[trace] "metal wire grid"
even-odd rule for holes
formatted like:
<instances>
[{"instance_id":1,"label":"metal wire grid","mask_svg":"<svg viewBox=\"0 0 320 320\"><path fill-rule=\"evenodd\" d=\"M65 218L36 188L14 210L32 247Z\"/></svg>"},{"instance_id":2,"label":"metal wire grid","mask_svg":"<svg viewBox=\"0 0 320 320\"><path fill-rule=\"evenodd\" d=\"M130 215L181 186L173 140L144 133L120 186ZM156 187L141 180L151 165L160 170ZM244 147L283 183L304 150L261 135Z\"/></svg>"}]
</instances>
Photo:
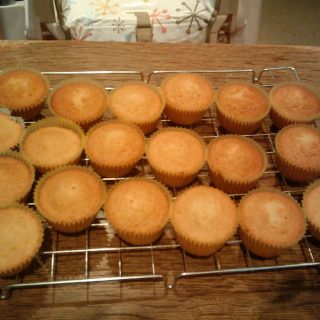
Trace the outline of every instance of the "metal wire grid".
<instances>
[{"instance_id":1,"label":"metal wire grid","mask_svg":"<svg viewBox=\"0 0 320 320\"><path fill-rule=\"evenodd\" d=\"M242 246L241 241L237 234L232 240L228 241L223 249L205 260L191 256L185 253L175 241L171 226L167 226L165 235L158 243L145 246L130 246L122 242L120 238L114 235L114 240L111 245L93 246L91 236L97 230L113 230L100 211L95 221L81 236L85 241L71 249L59 248L67 239L61 239L63 235L53 230L50 226L46 224L46 232L51 236L49 249L43 248L33 264L41 265L43 260L47 261L45 281L40 281L35 271L31 280L26 279L30 270L10 279L1 280L1 299L9 298L10 290L35 287L104 282L143 281L164 281L166 288L173 288L180 279L193 277L252 272L315 267L320 269L320 250L319 245L310 235L306 235L294 250L300 258L287 260L282 258L263 260L251 255L247 249ZM184 70L154 71L145 76L140 72L128 71L43 72L49 76L63 76L67 75L100 76L120 75L123 81L127 80L127 76L134 76L146 82L154 82L159 86L161 78L171 73L184 72L191 72L201 74L205 76L222 76L222 83L227 81L244 77L247 81L258 84L268 89L279 81L293 80L299 80L299 76L295 68L289 67L281 68L268 68L258 71L253 69L219 70ZM286 180L276 168L273 157L275 153L274 140L275 132L270 131L269 123L262 125L262 132L246 136L256 140L262 142L270 159L271 165L264 174L265 177L269 176L278 177L280 184L274 186L293 196L299 200L305 189L306 185L293 185ZM216 120L215 109L211 108L200 124L193 127L202 137L206 142L223 134ZM91 263L92 257L99 254L108 255L115 255L115 267L109 276L92 276ZM61 277L57 276L57 271L60 257L74 258L79 256L83 258L83 262L78 274ZM141 259L141 253L148 257L147 267L134 274L126 274L123 270L125 265L123 256L127 253L133 254L135 259ZM179 253L179 270L162 270L157 254L163 251L167 254ZM137 166L135 175L144 176L154 178L144 157ZM235 249L241 252L236 263L224 263L224 255ZM206 167L199 174L196 183L210 183ZM103 178L106 184L111 184L126 178ZM171 124L168 119L162 118L160 126L167 126ZM236 202L241 198L242 194L230 194ZM172 188L174 198L181 189ZM89 165L89 159L83 158L83 165ZM106 90L112 90L114 86L105 86ZM278 72L282 73L280 80L276 77ZM78 239L80 235L75 235L72 239ZM212 128L209 134L207 128ZM30 201L29 206L35 206Z\"/></svg>"}]
</instances>

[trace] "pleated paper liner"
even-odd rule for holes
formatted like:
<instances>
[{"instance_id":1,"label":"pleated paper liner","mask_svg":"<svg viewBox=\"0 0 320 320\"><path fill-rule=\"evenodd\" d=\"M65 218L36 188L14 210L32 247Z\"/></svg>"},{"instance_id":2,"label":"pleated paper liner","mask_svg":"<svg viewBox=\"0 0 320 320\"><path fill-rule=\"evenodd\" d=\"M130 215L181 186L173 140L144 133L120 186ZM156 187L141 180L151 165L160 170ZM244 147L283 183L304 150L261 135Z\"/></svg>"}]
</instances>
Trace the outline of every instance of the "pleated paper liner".
<instances>
[{"instance_id":1,"label":"pleated paper liner","mask_svg":"<svg viewBox=\"0 0 320 320\"><path fill-rule=\"evenodd\" d=\"M153 132L157 127L161 117L163 111L165 106L165 101L163 96L155 85L149 84L142 82L132 81L124 83L113 90L108 100L108 106L111 111L116 118L120 120L128 122L133 123L139 127L145 134L149 134ZM155 92L160 102L160 108L154 111L154 114L148 118L144 117L143 119L139 118L134 118L132 112L129 111L133 108L132 104L127 106L127 112L119 112L119 106L114 104L113 100L113 96L117 94L120 90L124 90L125 86L130 86L135 85L140 86L146 88Z\"/></svg>"},{"instance_id":2,"label":"pleated paper liner","mask_svg":"<svg viewBox=\"0 0 320 320\"><path fill-rule=\"evenodd\" d=\"M306 220L302 210L296 200L287 194L276 189L268 188L258 188L247 193L241 200L238 208L240 224L239 234L242 241L244 245L249 251L258 256L266 258L273 258L278 256L289 249L296 244L301 240L305 233L306 227ZM272 193L280 195L285 199L289 199L291 203L295 205L297 209L301 212L301 231L298 236L294 239L287 240L285 244L283 241L277 241L277 235L271 233L268 240L260 236L258 231L252 232L245 222L243 220L242 215L242 211L243 203L250 197L262 192ZM259 207L254 214L259 215ZM287 226L289 233L291 230L291 226ZM270 205L276 205L271 203ZM264 222L268 224L268 221Z\"/></svg>"},{"instance_id":3,"label":"pleated paper liner","mask_svg":"<svg viewBox=\"0 0 320 320\"><path fill-rule=\"evenodd\" d=\"M44 235L44 230L41 222L35 211L24 205L16 203L0 209L0 236L1 240L0 245L1 258L0 269L0 276L4 277L14 275L26 269L37 254L42 244Z\"/></svg>"},{"instance_id":4,"label":"pleated paper liner","mask_svg":"<svg viewBox=\"0 0 320 320\"><path fill-rule=\"evenodd\" d=\"M213 254L225 245L226 241L230 239L235 233L238 227L238 221L236 205L233 202L229 197L229 196L222 191L211 187L205 186L198 186L192 187L186 189L179 194L173 204L171 212L171 222L173 226L175 233L177 241L185 251L193 255L198 256L207 256ZM196 239L195 235L189 234L184 229L175 218L176 213L175 210L176 202L181 199L182 196L186 196L187 193L189 197L187 201L190 200L190 197L195 197L194 191L202 189L204 193L206 189L207 190L211 190L216 193L218 193L218 195L211 193L212 197L213 198L220 203L223 201L229 202L234 208L234 215L233 217L230 211L223 211L219 212L220 216L220 221L230 219L231 223L233 226L231 229L224 232L223 236L217 236L214 232L214 225L212 231L212 236L204 241L198 238ZM194 228L198 228L198 224L194 223ZM198 206L200 199L195 199ZM194 211L194 216L196 213Z\"/></svg>"},{"instance_id":5,"label":"pleated paper liner","mask_svg":"<svg viewBox=\"0 0 320 320\"><path fill-rule=\"evenodd\" d=\"M315 166L311 166L307 163L305 163L298 165L291 159L279 149L279 143L282 133L291 128L309 128L313 131L318 135L318 144L320 144L320 131L316 129L306 125L300 124L302 125L291 125L287 126L280 130L276 136L275 140L276 158L276 163L278 168L283 175L290 180L300 182L306 182L311 181L317 178L320 174L320 153L319 156L319 165ZM296 158L301 151L297 150ZM310 153L314 153L314 150L309 149ZM290 144L290 140L288 140L287 143Z\"/></svg>"},{"instance_id":6,"label":"pleated paper liner","mask_svg":"<svg viewBox=\"0 0 320 320\"><path fill-rule=\"evenodd\" d=\"M160 117L156 119L156 120L148 122L137 122L139 121L134 122L145 134L149 134L155 131L156 130L160 120ZM125 120L124 118L123 120Z\"/></svg>"},{"instance_id":7,"label":"pleated paper liner","mask_svg":"<svg viewBox=\"0 0 320 320\"><path fill-rule=\"evenodd\" d=\"M41 88L36 88L30 89L29 97L34 94L34 90L39 90L38 96L27 99L25 99L23 103L14 100L14 96L10 92L6 92L6 95L11 97L10 99L3 97L3 93L1 91L5 92L3 87L2 89L0 84L0 104L1 105L11 110L13 115L16 116L22 117L26 120L32 119L36 117L40 112L43 107L47 97L49 89L49 83L46 77L39 71L33 68L30 68L17 66L17 67L8 68L1 71L0 76L0 82L1 84L3 77L8 77L12 74L20 72L28 74L33 77L36 76L42 83ZM18 86L18 84L15 85Z\"/></svg>"},{"instance_id":8,"label":"pleated paper liner","mask_svg":"<svg viewBox=\"0 0 320 320\"><path fill-rule=\"evenodd\" d=\"M63 166L48 172L39 179L34 190L34 201L37 208L41 214L55 230L65 233L74 233L79 232L85 229L89 226L104 203L106 192L104 183L98 175L89 167L71 165L69 166ZM89 178L93 178L92 182L93 182L95 189L88 190L87 198L91 198L93 195L97 197L96 201L92 206L92 208L87 208L85 199L76 199L78 198L72 195L74 191L81 187L79 180L75 181L68 176L68 173L78 171L81 175L81 183L83 183L84 173L87 177L86 183ZM54 179L56 176L60 176L59 187L63 186L63 191L55 187L51 194L55 195L58 193L57 197L61 196L66 203L57 203L56 205L60 206L59 213L64 213L64 216L56 216L47 210L47 205L52 206L52 200L51 195L48 190L44 190L49 196L50 199L43 199L42 190L47 182L52 178ZM62 183L63 179L61 175L65 173L67 176L65 183ZM79 200L82 200L83 205L79 204ZM72 212L76 208L77 213Z\"/></svg>"},{"instance_id":9,"label":"pleated paper liner","mask_svg":"<svg viewBox=\"0 0 320 320\"><path fill-rule=\"evenodd\" d=\"M37 121L30 125L26 131L20 142L20 149L22 154L42 173L62 166L80 163L79 162L83 151L85 140L85 136L83 130L75 123L67 119L56 117L51 117ZM50 143L45 143L45 148L43 152L47 157L49 153L50 155L49 159L43 159L42 155L38 156L37 151L38 144L34 146L37 150L35 151L25 147L25 144L28 140L31 134L49 128L62 128L71 131L77 135L79 139L79 148L66 157L66 153L62 151L58 153L59 147ZM64 146L67 140L57 141L55 138L54 142L59 144L61 148ZM34 141L35 144L37 141Z\"/></svg>"},{"instance_id":10,"label":"pleated paper liner","mask_svg":"<svg viewBox=\"0 0 320 320\"><path fill-rule=\"evenodd\" d=\"M48 106L51 112L55 115L59 117L65 118L72 121L76 123L84 130L88 130L92 126L99 122L102 118L107 106L108 97L104 87L100 85L97 81L81 77L76 77L69 79L60 81L52 90L48 97ZM93 87L97 89L102 93L103 101L101 105L95 104L95 111L92 107L93 105L91 102L91 107L86 110L74 110L70 109L70 106L66 105L63 111L59 110L59 111L56 110L56 106L52 104L52 100L57 93L62 94L61 91L68 88L71 85L76 85L79 84L79 87L88 86L88 88ZM78 94L78 93L74 88L71 93ZM66 98L70 98L70 93L66 93ZM96 98L91 95L90 98ZM80 94L80 100L82 99ZM84 98L88 99L87 97Z\"/></svg>"},{"instance_id":11,"label":"pleated paper liner","mask_svg":"<svg viewBox=\"0 0 320 320\"><path fill-rule=\"evenodd\" d=\"M246 82L230 82L222 86L221 86L217 93L216 103L217 113L217 117L221 126L231 133L238 134L252 134L260 127L263 120L269 113L271 107L268 101L267 94L259 87ZM267 108L259 113L259 115L253 115L248 112L243 112L239 117L239 114L234 115L228 110L220 103L219 96L224 89L225 88L233 85L244 85L250 88L254 88L261 96L265 98L265 101L267 105Z\"/></svg>"},{"instance_id":12,"label":"pleated paper liner","mask_svg":"<svg viewBox=\"0 0 320 320\"><path fill-rule=\"evenodd\" d=\"M196 177L198 173L205 163L207 159L207 149L205 144L201 137L195 132L191 130L183 128L177 127L166 127L155 132L149 139L146 146L146 153L149 164L151 167L152 171L156 178L166 185L172 187L180 187L188 184L192 182ZM200 164L196 167L192 167L180 168L179 172L173 172L172 170L162 167L160 167L151 159L149 150L152 142L154 138L160 135L165 132L183 132L195 138L201 147L203 152L203 158ZM181 157L185 157L182 154Z\"/></svg>"},{"instance_id":13,"label":"pleated paper liner","mask_svg":"<svg viewBox=\"0 0 320 320\"><path fill-rule=\"evenodd\" d=\"M16 148L25 130L24 126L24 122L21 117L17 117L11 116L11 111L7 108L0 108L0 152L3 152L13 150Z\"/></svg>"},{"instance_id":14,"label":"pleated paper liner","mask_svg":"<svg viewBox=\"0 0 320 320\"><path fill-rule=\"evenodd\" d=\"M185 73L181 74L174 74L167 77L162 82L160 90L165 98L166 104L164 112L171 121L179 125L191 125L196 123L200 121L205 113L210 107L213 103L215 99L215 91L207 79L201 76L194 74L188 74ZM206 103L201 101L201 105L199 105L199 99L198 102L198 106L196 102L192 109L187 109L181 104L177 101L170 101L165 92L170 90L170 86L168 82L172 81L176 78L181 78L183 77L189 81L203 82L201 83L207 86L207 90L209 87L212 94L207 97ZM177 84L172 84L171 83L172 87L177 86ZM181 81L179 86L182 86ZM178 89L182 89L182 87ZM183 96L183 92L181 95Z\"/></svg>"},{"instance_id":15,"label":"pleated paper liner","mask_svg":"<svg viewBox=\"0 0 320 320\"><path fill-rule=\"evenodd\" d=\"M126 175L134 168L137 163L142 157L145 151L145 147L144 136L143 131L137 126L133 124L123 121L117 120L110 120L101 122L92 127L88 132L86 136L85 150L86 154L90 159L90 163L97 173L103 177L121 177ZM124 126L131 130L134 130L137 134L136 148L133 153L129 156L126 153L126 157L120 157L115 160L117 161L106 160L102 158L99 158L92 153L89 146L90 141L92 134L103 127L107 127L111 125L117 125ZM101 144L104 143L100 141L96 148L100 149L98 155L103 157L112 151L105 150L101 150ZM132 138L132 135L129 137Z\"/></svg>"},{"instance_id":16,"label":"pleated paper liner","mask_svg":"<svg viewBox=\"0 0 320 320\"><path fill-rule=\"evenodd\" d=\"M15 151L9 151L0 153L0 158L9 158L17 160L23 164L27 169L29 173L29 177L28 181L24 180L16 181L13 182L9 185L2 185L3 191L2 198L0 194L0 207L6 206L16 202L22 202L26 200L32 187L35 177L35 170L32 164L24 157L19 153ZM0 177L0 182L1 184L1 179L4 177ZM15 190L16 186L19 190ZM13 195L10 195L11 192L13 192ZM11 171L9 172L16 173ZM21 177L18 178L22 179Z\"/></svg>"},{"instance_id":17,"label":"pleated paper liner","mask_svg":"<svg viewBox=\"0 0 320 320\"><path fill-rule=\"evenodd\" d=\"M200 121L202 118L204 114L208 109L204 110L205 111L191 112L183 111L174 109L174 107L172 107L168 104L167 104L164 112L171 121L179 125L191 125L196 123Z\"/></svg>"},{"instance_id":18,"label":"pleated paper liner","mask_svg":"<svg viewBox=\"0 0 320 320\"><path fill-rule=\"evenodd\" d=\"M316 90L309 85L295 81L290 82L283 82L273 87L269 94L269 101L271 106L271 110L270 115L273 122L279 129L292 124L310 124L317 119L320 119L320 101L319 94L316 93ZM313 98L318 100L318 110L313 113L308 115L302 114L300 110L297 110L294 105L286 107L290 109L290 112L286 112L274 101L273 96L276 90L280 89L287 86L297 86L302 88L308 91Z\"/></svg>"},{"instance_id":19,"label":"pleated paper liner","mask_svg":"<svg viewBox=\"0 0 320 320\"><path fill-rule=\"evenodd\" d=\"M318 179L309 185L305 192L304 192L302 204L303 210L307 218L308 223L308 227L312 235L319 241L320 241L320 208L316 207L316 203L314 203L314 209L312 210L318 210L314 212L308 211L311 209L308 209L307 205L308 201L311 201L309 198L311 192L315 192L315 189L317 189L316 198L320 200L320 180ZM315 197L313 194L313 199L312 201L314 201Z\"/></svg>"},{"instance_id":20,"label":"pleated paper liner","mask_svg":"<svg viewBox=\"0 0 320 320\"><path fill-rule=\"evenodd\" d=\"M252 189L256 186L257 181L261 178L267 167L267 157L265 152L263 148L255 141L249 138L241 136L235 135L227 134L214 139L209 143L208 148L208 164L210 176L212 181L214 185L225 192L230 193L238 194L239 193L244 193ZM216 143L223 140L227 140L229 139L237 139L253 146L255 150L257 150L261 157L260 159L256 159L256 161L261 161L261 170L254 176L249 179L247 176L251 172L243 172L241 179L232 179L225 176L219 171L219 168L215 167L213 163L210 160L210 148ZM232 173L236 168L238 171L238 168L231 167L229 169Z\"/></svg>"},{"instance_id":21,"label":"pleated paper liner","mask_svg":"<svg viewBox=\"0 0 320 320\"><path fill-rule=\"evenodd\" d=\"M121 238L128 243L135 245L146 245L155 242L161 235L165 226L168 221L171 208L171 195L167 188L158 181L146 178L132 178L120 181L112 186L107 193L107 199L103 209L108 220ZM118 203L114 204L110 202L110 196L116 192L122 192L117 190L126 184L130 185L132 191L135 195L135 198L127 202L128 206L134 206L133 201L139 201L139 192L137 191L142 182L146 182L146 183L156 187L164 197L168 208L166 211L161 213L161 217L156 216L152 208L148 208L148 203L139 205L144 207L143 211L148 210L146 214L146 224L142 224L135 227L131 225L127 226L125 222L123 223L119 222L116 218L118 207ZM156 196L153 193L150 187L146 191L150 197ZM153 219L158 220L157 223L153 223ZM162 205L167 206L159 202L158 207ZM123 195L125 199L127 193ZM133 214L136 212L133 208ZM113 205L117 206L114 209ZM150 226L150 221L153 224ZM122 195L119 195L120 199Z\"/></svg>"}]
</instances>

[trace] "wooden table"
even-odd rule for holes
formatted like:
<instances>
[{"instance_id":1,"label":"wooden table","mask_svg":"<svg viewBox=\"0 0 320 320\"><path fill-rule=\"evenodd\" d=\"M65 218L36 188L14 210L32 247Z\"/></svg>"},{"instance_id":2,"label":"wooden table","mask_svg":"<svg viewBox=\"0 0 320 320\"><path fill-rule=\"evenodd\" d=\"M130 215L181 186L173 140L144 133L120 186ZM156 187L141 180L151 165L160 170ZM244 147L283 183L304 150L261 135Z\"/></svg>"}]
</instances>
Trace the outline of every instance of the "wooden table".
<instances>
[{"instance_id":1,"label":"wooden table","mask_svg":"<svg viewBox=\"0 0 320 320\"><path fill-rule=\"evenodd\" d=\"M289 318L318 319L320 314L320 274L316 268L301 269L183 279L179 281L174 289L166 289L162 281L85 284L14 290L9 299L0 301L0 318L5 319L37 319L41 318L54 319L68 318L73 319L91 319L110 318L123 319L182 318L186 319L241 318L278 319ZM146 74L154 70L189 69L234 69L245 68L258 70L268 67L276 67L291 66L296 68L302 80L320 87L320 47L222 45L162 44L133 44L54 41L50 42L2 41L0 45L0 69L10 66L20 65L35 67L43 71L119 70L138 70ZM161 260L167 270L172 270L176 268L167 253L160 253L157 259ZM61 262L65 269L77 267L77 258L73 265ZM143 254L135 263L138 269L144 258ZM73 237L67 237L63 240L72 245ZM37 266L29 272L37 272ZM73 275L65 274L66 280ZM319 249L316 259L320 260ZM123 259L131 259L129 255ZM199 261L206 263L205 259Z\"/></svg>"}]
</instances>

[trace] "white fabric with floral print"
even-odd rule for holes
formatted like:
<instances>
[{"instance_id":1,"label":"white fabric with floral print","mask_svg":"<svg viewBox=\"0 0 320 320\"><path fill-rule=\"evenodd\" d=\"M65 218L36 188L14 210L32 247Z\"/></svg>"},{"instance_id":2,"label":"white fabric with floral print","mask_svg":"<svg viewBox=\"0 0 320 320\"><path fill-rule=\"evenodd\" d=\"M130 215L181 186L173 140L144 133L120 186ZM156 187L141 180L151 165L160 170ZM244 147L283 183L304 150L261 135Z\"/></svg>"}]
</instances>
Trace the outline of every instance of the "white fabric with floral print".
<instances>
[{"instance_id":1,"label":"white fabric with floral print","mask_svg":"<svg viewBox=\"0 0 320 320\"><path fill-rule=\"evenodd\" d=\"M152 41L157 42L204 42L206 37L206 30L214 9L215 0L172 0L168 1L160 0L82 0L62 0L62 13L65 25L70 29L72 39L76 40L99 41L122 41L135 42L137 38L136 34L137 24L137 19L134 12L144 12L148 13L152 30Z\"/></svg>"}]
</instances>

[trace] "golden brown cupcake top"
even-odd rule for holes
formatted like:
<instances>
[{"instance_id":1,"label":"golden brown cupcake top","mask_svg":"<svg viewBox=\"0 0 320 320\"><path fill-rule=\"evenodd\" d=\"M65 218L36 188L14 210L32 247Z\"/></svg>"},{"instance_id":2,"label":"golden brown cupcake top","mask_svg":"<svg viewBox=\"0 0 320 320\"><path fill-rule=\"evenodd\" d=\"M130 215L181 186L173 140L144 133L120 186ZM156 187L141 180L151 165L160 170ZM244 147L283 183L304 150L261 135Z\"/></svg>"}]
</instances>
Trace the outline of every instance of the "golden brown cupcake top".
<instances>
[{"instance_id":1,"label":"golden brown cupcake top","mask_svg":"<svg viewBox=\"0 0 320 320\"><path fill-rule=\"evenodd\" d=\"M269 110L269 105L267 97L265 93L259 88L255 86L248 83L242 82L238 82L234 83L229 83L224 85L218 90L216 102L219 110L239 120L243 118L244 120L255 118L262 118L268 114Z\"/></svg>"},{"instance_id":2,"label":"golden brown cupcake top","mask_svg":"<svg viewBox=\"0 0 320 320\"><path fill-rule=\"evenodd\" d=\"M254 238L275 247L288 247L299 241L302 237L305 231L305 223L304 216L300 207L291 197L279 191L267 190L260 190L258 191L254 191L246 195L241 201L239 206L240 222L240 227Z\"/></svg>"},{"instance_id":3,"label":"golden brown cupcake top","mask_svg":"<svg viewBox=\"0 0 320 320\"><path fill-rule=\"evenodd\" d=\"M206 149L204 143L198 135L190 130L178 128L163 128L165 129L158 130L149 140L146 151L148 160L152 167L154 167L158 170L176 174L182 173L183 174L200 170L206 160Z\"/></svg>"},{"instance_id":4,"label":"golden brown cupcake top","mask_svg":"<svg viewBox=\"0 0 320 320\"><path fill-rule=\"evenodd\" d=\"M22 108L33 106L38 104L45 100L48 92L48 84L40 73L32 70L22 70L15 70L4 72L0 75L0 105L7 106L13 109L24 109Z\"/></svg>"},{"instance_id":5,"label":"golden brown cupcake top","mask_svg":"<svg viewBox=\"0 0 320 320\"><path fill-rule=\"evenodd\" d=\"M169 217L170 201L169 194L163 186L153 180L134 178L118 183L112 188L109 193L104 207L107 217L116 230L146 235L164 227L167 222Z\"/></svg>"},{"instance_id":6,"label":"golden brown cupcake top","mask_svg":"<svg viewBox=\"0 0 320 320\"><path fill-rule=\"evenodd\" d=\"M56 126L50 126L46 127L40 128L26 135L21 146L23 154L36 166L45 167L53 167L70 163L71 162L81 155L83 144L80 136L74 131L70 129Z\"/></svg>"},{"instance_id":7,"label":"golden brown cupcake top","mask_svg":"<svg viewBox=\"0 0 320 320\"><path fill-rule=\"evenodd\" d=\"M91 217L97 213L103 204L105 192L105 188L103 183L99 177L91 170L80 166L67 166L62 168L51 171L42 177L37 186L35 192L35 202L38 209L49 221L66 224L76 222Z\"/></svg>"},{"instance_id":8,"label":"golden brown cupcake top","mask_svg":"<svg viewBox=\"0 0 320 320\"><path fill-rule=\"evenodd\" d=\"M320 131L314 128L306 126L292 125L284 128L277 134L275 142L276 150L280 155L291 163L295 165L303 168L316 170L320 170Z\"/></svg>"},{"instance_id":9,"label":"golden brown cupcake top","mask_svg":"<svg viewBox=\"0 0 320 320\"><path fill-rule=\"evenodd\" d=\"M12 153L12 155L4 153L5 154L0 154L0 207L12 204L13 202L17 202L21 200L25 197L30 190L34 179L34 170L32 166L24 161L17 153Z\"/></svg>"},{"instance_id":10,"label":"golden brown cupcake top","mask_svg":"<svg viewBox=\"0 0 320 320\"><path fill-rule=\"evenodd\" d=\"M18 272L29 264L40 248L43 240L43 228L41 222L34 212L30 209L22 206L14 206L0 209L0 239L1 237L0 246L0 275L10 275Z\"/></svg>"},{"instance_id":11,"label":"golden brown cupcake top","mask_svg":"<svg viewBox=\"0 0 320 320\"><path fill-rule=\"evenodd\" d=\"M194 241L203 244L215 242L214 239L219 243L226 241L235 233L238 223L236 206L230 198L220 190L206 186L197 186L186 190L177 196L172 209L171 220L176 231L183 235L187 238Z\"/></svg>"},{"instance_id":12,"label":"golden brown cupcake top","mask_svg":"<svg viewBox=\"0 0 320 320\"><path fill-rule=\"evenodd\" d=\"M140 82L130 82L117 87L111 94L109 101L109 106L112 112L118 119L131 122L139 125L159 119L164 107L164 102L160 94L156 88L151 85Z\"/></svg>"},{"instance_id":13,"label":"golden brown cupcake top","mask_svg":"<svg viewBox=\"0 0 320 320\"><path fill-rule=\"evenodd\" d=\"M205 110L210 107L214 100L215 96L215 92L212 86L209 81L205 78L201 76L194 74L175 74L168 77L162 82L161 86L161 90L165 98L167 104L179 110L184 111L198 111Z\"/></svg>"},{"instance_id":14,"label":"golden brown cupcake top","mask_svg":"<svg viewBox=\"0 0 320 320\"><path fill-rule=\"evenodd\" d=\"M11 117L5 114L0 112L0 152L8 151L9 150L18 144L24 131L24 128L22 124L17 122Z\"/></svg>"},{"instance_id":15,"label":"golden brown cupcake top","mask_svg":"<svg viewBox=\"0 0 320 320\"><path fill-rule=\"evenodd\" d=\"M86 123L101 118L106 108L106 94L103 88L93 81L89 81L85 79L73 79L60 84L55 88L49 99L49 106L54 114L74 121L77 123Z\"/></svg>"},{"instance_id":16,"label":"golden brown cupcake top","mask_svg":"<svg viewBox=\"0 0 320 320\"><path fill-rule=\"evenodd\" d=\"M286 117L294 121L297 120L309 120L314 119L320 116L320 98L310 89L302 84L296 83L284 83L277 86L272 89L270 93L271 106Z\"/></svg>"},{"instance_id":17,"label":"golden brown cupcake top","mask_svg":"<svg viewBox=\"0 0 320 320\"><path fill-rule=\"evenodd\" d=\"M307 189L304 195L303 200L303 208L308 220L315 226L320 230L320 180L317 180Z\"/></svg>"},{"instance_id":18,"label":"golden brown cupcake top","mask_svg":"<svg viewBox=\"0 0 320 320\"><path fill-rule=\"evenodd\" d=\"M265 153L261 147L256 143L248 138L232 135L226 135L212 140L208 147L208 163L211 170L229 180L242 182L243 181L250 181L255 179L261 175L264 171L266 169L267 161Z\"/></svg>"},{"instance_id":19,"label":"golden brown cupcake top","mask_svg":"<svg viewBox=\"0 0 320 320\"><path fill-rule=\"evenodd\" d=\"M107 121L98 124L89 131L87 135L86 145L85 149L87 154L91 160L100 165L119 166L136 161L141 158L144 152L144 136L142 131L137 126L120 121Z\"/></svg>"}]
</instances>

